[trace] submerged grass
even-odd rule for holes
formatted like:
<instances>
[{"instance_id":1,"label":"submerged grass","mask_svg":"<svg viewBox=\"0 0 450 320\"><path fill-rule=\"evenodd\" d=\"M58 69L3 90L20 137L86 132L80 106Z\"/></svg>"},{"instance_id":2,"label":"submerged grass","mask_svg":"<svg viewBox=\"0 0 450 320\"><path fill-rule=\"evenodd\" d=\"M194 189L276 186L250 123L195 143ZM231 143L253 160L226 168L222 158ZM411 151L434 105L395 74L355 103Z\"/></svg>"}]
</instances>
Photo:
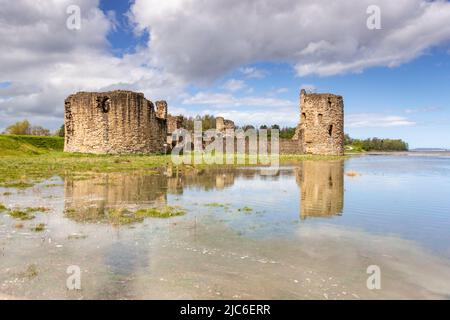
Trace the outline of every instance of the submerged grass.
<instances>
[{"instance_id":1,"label":"submerged grass","mask_svg":"<svg viewBox=\"0 0 450 320\"><path fill-rule=\"evenodd\" d=\"M86 239L88 236L84 234L74 233L72 234L71 234L66 238L69 240L75 240L82 239Z\"/></svg>"},{"instance_id":2,"label":"submerged grass","mask_svg":"<svg viewBox=\"0 0 450 320\"><path fill-rule=\"evenodd\" d=\"M31 230L35 232L41 232L45 230L46 225L44 223L40 223L36 225L32 227L31 226Z\"/></svg>"},{"instance_id":3,"label":"submerged grass","mask_svg":"<svg viewBox=\"0 0 450 320\"><path fill-rule=\"evenodd\" d=\"M111 208L98 211L94 210L69 208L65 210L65 216L78 222L89 223L106 223L117 226L122 225L129 225L135 223L142 222L147 218L167 218L179 216L186 214L186 210L177 206L166 206L162 207L158 207L141 209L136 211L132 211L125 208Z\"/></svg>"},{"instance_id":4,"label":"submerged grass","mask_svg":"<svg viewBox=\"0 0 450 320\"><path fill-rule=\"evenodd\" d=\"M25 278L32 279L38 276L39 273L38 270L37 266L34 264L30 264L25 271L20 273L19 275L21 278Z\"/></svg>"},{"instance_id":5,"label":"submerged grass","mask_svg":"<svg viewBox=\"0 0 450 320\"><path fill-rule=\"evenodd\" d=\"M177 216L181 216L186 214L186 210L180 207L174 206L166 206L162 208L157 208L141 209L136 212L136 216L144 218L148 217L157 218L168 218Z\"/></svg>"},{"instance_id":6,"label":"submerged grass","mask_svg":"<svg viewBox=\"0 0 450 320\"><path fill-rule=\"evenodd\" d=\"M34 216L31 212L24 211L19 209L14 209L9 211L9 215L14 218L16 219L23 220L31 220L35 218L35 214Z\"/></svg>"},{"instance_id":7,"label":"submerged grass","mask_svg":"<svg viewBox=\"0 0 450 320\"><path fill-rule=\"evenodd\" d=\"M22 209L18 208L9 209L7 208L2 204L0 204L0 212L6 212L13 218L18 219L23 221L28 220L33 220L35 217L34 213L39 212L47 212L51 209L43 207L31 207Z\"/></svg>"},{"instance_id":8,"label":"submerged grass","mask_svg":"<svg viewBox=\"0 0 450 320\"><path fill-rule=\"evenodd\" d=\"M250 207L246 206L242 208L237 209L239 210L237 211L248 213L253 212L253 209Z\"/></svg>"},{"instance_id":9,"label":"submerged grass","mask_svg":"<svg viewBox=\"0 0 450 320\"><path fill-rule=\"evenodd\" d=\"M228 208L229 206L228 204L224 204L215 202L213 203L208 203L203 206L209 207L222 208Z\"/></svg>"},{"instance_id":10,"label":"submerged grass","mask_svg":"<svg viewBox=\"0 0 450 320\"><path fill-rule=\"evenodd\" d=\"M16 182L12 182L0 183L0 187L9 188L17 188L19 189L32 187L34 184L32 183L20 181Z\"/></svg>"}]
</instances>

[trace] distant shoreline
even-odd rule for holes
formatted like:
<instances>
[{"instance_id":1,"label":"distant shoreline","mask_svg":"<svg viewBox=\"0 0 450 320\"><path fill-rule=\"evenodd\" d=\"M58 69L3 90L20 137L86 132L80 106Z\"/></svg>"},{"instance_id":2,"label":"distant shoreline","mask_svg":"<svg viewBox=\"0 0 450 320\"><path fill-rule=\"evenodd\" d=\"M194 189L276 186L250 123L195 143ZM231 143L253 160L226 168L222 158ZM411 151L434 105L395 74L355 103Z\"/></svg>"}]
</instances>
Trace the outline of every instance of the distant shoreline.
<instances>
[{"instance_id":1,"label":"distant shoreline","mask_svg":"<svg viewBox=\"0 0 450 320\"><path fill-rule=\"evenodd\" d=\"M411 150L409 151L371 151L363 153L361 154L370 155L393 155L406 156L410 155L419 156L417 155L426 156L450 156L450 150Z\"/></svg>"}]
</instances>

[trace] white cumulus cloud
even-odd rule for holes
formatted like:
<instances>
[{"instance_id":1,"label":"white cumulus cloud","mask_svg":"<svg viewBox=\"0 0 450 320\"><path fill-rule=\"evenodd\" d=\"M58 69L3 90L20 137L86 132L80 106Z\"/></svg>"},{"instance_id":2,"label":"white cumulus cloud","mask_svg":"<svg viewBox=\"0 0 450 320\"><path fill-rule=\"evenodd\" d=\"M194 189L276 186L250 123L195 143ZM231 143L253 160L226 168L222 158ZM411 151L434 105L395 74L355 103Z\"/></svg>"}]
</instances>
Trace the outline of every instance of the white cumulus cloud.
<instances>
[{"instance_id":1,"label":"white cumulus cloud","mask_svg":"<svg viewBox=\"0 0 450 320\"><path fill-rule=\"evenodd\" d=\"M366 113L362 113L358 114L351 114L345 117L345 126L349 128L365 128L374 127L391 127L412 126L416 124L415 122L401 116Z\"/></svg>"},{"instance_id":2,"label":"white cumulus cloud","mask_svg":"<svg viewBox=\"0 0 450 320\"><path fill-rule=\"evenodd\" d=\"M315 1L305 0L194 0L136 0L131 10L131 16L138 29L150 31L150 53L155 63L190 80L204 81L214 79L242 66L263 61L286 62L293 64L298 75L332 75L350 72L359 72L369 67L380 66L396 66L418 57L432 47L450 41L450 5L447 1L403 0L398 1L384 0L343 0L337 1L319 0ZM369 30L366 23L369 16L366 11L370 5L378 5L381 13L381 30ZM252 74L252 69L246 69L247 74Z\"/></svg>"},{"instance_id":3,"label":"white cumulus cloud","mask_svg":"<svg viewBox=\"0 0 450 320\"><path fill-rule=\"evenodd\" d=\"M238 91L246 87L246 85L244 81L243 80L231 79L230 78L223 86L223 88L229 91L236 92L234 91Z\"/></svg>"}]
</instances>

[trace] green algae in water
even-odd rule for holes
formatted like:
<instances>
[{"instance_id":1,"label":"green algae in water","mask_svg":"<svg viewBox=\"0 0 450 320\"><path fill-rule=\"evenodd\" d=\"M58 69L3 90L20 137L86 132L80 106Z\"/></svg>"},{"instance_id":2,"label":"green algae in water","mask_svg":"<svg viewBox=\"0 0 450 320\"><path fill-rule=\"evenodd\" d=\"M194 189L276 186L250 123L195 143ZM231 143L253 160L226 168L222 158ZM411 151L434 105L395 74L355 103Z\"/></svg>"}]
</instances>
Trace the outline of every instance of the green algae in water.
<instances>
[{"instance_id":1,"label":"green algae in water","mask_svg":"<svg viewBox=\"0 0 450 320\"><path fill-rule=\"evenodd\" d=\"M38 269L36 265L34 264L30 264L25 271L20 273L19 276L23 278L33 279L34 278L38 276Z\"/></svg>"},{"instance_id":2,"label":"green algae in water","mask_svg":"<svg viewBox=\"0 0 450 320\"><path fill-rule=\"evenodd\" d=\"M23 189L33 187L34 185L33 183L23 182L5 182L0 184L0 187L9 188L16 188Z\"/></svg>"},{"instance_id":3,"label":"green algae in water","mask_svg":"<svg viewBox=\"0 0 450 320\"><path fill-rule=\"evenodd\" d=\"M10 210L9 213L10 216L16 219L25 220L31 220L35 218L35 216L29 212L17 209L13 209L15 210Z\"/></svg>"},{"instance_id":4,"label":"green algae in water","mask_svg":"<svg viewBox=\"0 0 450 320\"><path fill-rule=\"evenodd\" d=\"M167 218L184 215L187 212L183 208L174 206L167 206L160 208L153 208L141 209L135 212L130 211L125 209L112 209L108 211L108 214L112 223L116 225L122 225L131 224L137 222L142 222L146 218Z\"/></svg>"},{"instance_id":5,"label":"green algae in water","mask_svg":"<svg viewBox=\"0 0 450 320\"><path fill-rule=\"evenodd\" d=\"M109 222L114 225L125 225L143 221L143 218L139 217L138 217L132 212L126 209L120 208L114 208L116 209L112 209L108 210L108 214Z\"/></svg>"},{"instance_id":6,"label":"green algae in water","mask_svg":"<svg viewBox=\"0 0 450 320\"><path fill-rule=\"evenodd\" d=\"M66 217L73 219L79 222L90 223L108 223L116 226L123 225L130 225L136 223L143 222L145 218L167 218L184 215L186 210L177 206L167 206L160 208L151 208L141 209L135 212L124 208L112 208L104 210L94 210L94 213L89 212L93 210L77 210L73 208L69 208L65 210Z\"/></svg>"},{"instance_id":7,"label":"green algae in water","mask_svg":"<svg viewBox=\"0 0 450 320\"><path fill-rule=\"evenodd\" d=\"M238 211L242 212L249 213L253 211L253 209L247 206L246 206L242 208L237 209L239 210Z\"/></svg>"},{"instance_id":8,"label":"green algae in water","mask_svg":"<svg viewBox=\"0 0 450 320\"><path fill-rule=\"evenodd\" d=\"M186 210L180 207L176 206L168 206L161 208L157 208L141 209L136 212L136 216L146 218L146 217L157 218L167 218L185 215L186 214Z\"/></svg>"},{"instance_id":9,"label":"green algae in water","mask_svg":"<svg viewBox=\"0 0 450 320\"><path fill-rule=\"evenodd\" d=\"M0 204L0 212L7 211L7 209L5 205L1 203Z\"/></svg>"},{"instance_id":10,"label":"green algae in water","mask_svg":"<svg viewBox=\"0 0 450 320\"><path fill-rule=\"evenodd\" d=\"M46 225L44 223L40 223L36 225L31 228L32 231L37 232L41 232L45 230Z\"/></svg>"},{"instance_id":11,"label":"green algae in water","mask_svg":"<svg viewBox=\"0 0 450 320\"><path fill-rule=\"evenodd\" d=\"M45 207L29 207L24 210L29 213L40 212L46 212L50 211L50 209Z\"/></svg>"},{"instance_id":12,"label":"green algae in water","mask_svg":"<svg viewBox=\"0 0 450 320\"><path fill-rule=\"evenodd\" d=\"M74 233L72 234L71 234L66 238L69 240L73 240L86 239L88 236L84 234Z\"/></svg>"},{"instance_id":13,"label":"green algae in water","mask_svg":"<svg viewBox=\"0 0 450 320\"><path fill-rule=\"evenodd\" d=\"M41 207L28 207L30 208L20 209L13 209L9 210L9 209L6 210L11 217L16 219L23 220L31 220L35 218L35 217L34 213L39 212L46 212L50 210L49 208Z\"/></svg>"},{"instance_id":14,"label":"green algae in water","mask_svg":"<svg viewBox=\"0 0 450 320\"><path fill-rule=\"evenodd\" d=\"M227 204L223 204L215 202L213 203L209 203L205 204L206 207L210 207L223 208L227 208L230 206Z\"/></svg>"}]
</instances>

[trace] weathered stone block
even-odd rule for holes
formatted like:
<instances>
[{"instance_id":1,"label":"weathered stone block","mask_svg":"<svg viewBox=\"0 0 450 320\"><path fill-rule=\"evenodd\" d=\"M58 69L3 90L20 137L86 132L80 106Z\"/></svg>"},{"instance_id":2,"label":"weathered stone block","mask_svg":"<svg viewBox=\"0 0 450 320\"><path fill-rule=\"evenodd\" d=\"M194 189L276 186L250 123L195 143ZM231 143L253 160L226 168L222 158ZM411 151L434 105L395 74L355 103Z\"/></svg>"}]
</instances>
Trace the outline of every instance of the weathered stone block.
<instances>
[{"instance_id":1,"label":"weathered stone block","mask_svg":"<svg viewBox=\"0 0 450 320\"><path fill-rule=\"evenodd\" d=\"M108 92L80 92L69 96L65 101L65 152L74 152L104 154L149 153L163 153L165 149L167 130L166 118L158 117L152 102L146 99L143 94L129 91L117 90ZM163 114L162 107L159 114ZM167 113L167 104L164 105Z\"/></svg>"},{"instance_id":2,"label":"weathered stone block","mask_svg":"<svg viewBox=\"0 0 450 320\"><path fill-rule=\"evenodd\" d=\"M300 104L301 120L296 132L294 139L300 139L302 144L303 152L309 154L332 155L344 155L344 112L343 97L327 93L323 94L312 93L308 94L302 89L300 97Z\"/></svg>"}]
</instances>

